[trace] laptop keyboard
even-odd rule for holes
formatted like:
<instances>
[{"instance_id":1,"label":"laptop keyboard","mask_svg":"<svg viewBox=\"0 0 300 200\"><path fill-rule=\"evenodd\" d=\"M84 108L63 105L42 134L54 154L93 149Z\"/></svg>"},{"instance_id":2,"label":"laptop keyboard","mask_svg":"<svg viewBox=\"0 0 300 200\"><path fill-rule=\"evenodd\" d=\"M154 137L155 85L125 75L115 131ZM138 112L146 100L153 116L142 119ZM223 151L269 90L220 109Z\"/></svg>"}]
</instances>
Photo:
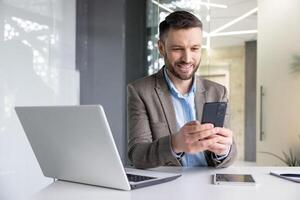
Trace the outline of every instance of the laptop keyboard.
<instances>
[{"instance_id":1,"label":"laptop keyboard","mask_svg":"<svg viewBox=\"0 0 300 200\"><path fill-rule=\"evenodd\" d=\"M143 176L139 175L127 174L127 177L130 182L139 182L152 179L156 179L153 177Z\"/></svg>"}]
</instances>

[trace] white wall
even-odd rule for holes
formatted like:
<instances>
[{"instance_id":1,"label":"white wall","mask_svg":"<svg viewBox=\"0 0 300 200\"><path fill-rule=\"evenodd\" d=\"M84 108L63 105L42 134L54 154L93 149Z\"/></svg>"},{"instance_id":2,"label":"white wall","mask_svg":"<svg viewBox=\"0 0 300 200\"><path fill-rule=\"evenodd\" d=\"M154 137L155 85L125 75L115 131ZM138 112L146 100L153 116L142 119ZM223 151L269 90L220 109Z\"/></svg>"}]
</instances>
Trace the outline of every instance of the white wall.
<instances>
[{"instance_id":1,"label":"white wall","mask_svg":"<svg viewBox=\"0 0 300 200\"><path fill-rule=\"evenodd\" d=\"M40 0L36 1L24 0L0 0L0 200L12 200L24 199L53 180L44 177L15 113L14 106L21 105L46 105L79 104L79 74L75 69L75 22L76 0Z\"/></svg>"},{"instance_id":2,"label":"white wall","mask_svg":"<svg viewBox=\"0 0 300 200\"><path fill-rule=\"evenodd\" d=\"M259 133L259 128L260 111L262 111L263 128L265 135L263 141L258 141L257 160L259 164L266 165L282 165L283 163L273 157L260 153L260 151L266 151L274 153L283 157L282 151L286 151L295 144L300 145L300 120L299 116L300 110L300 74L291 74L291 64L293 61L292 55L300 55L300 25L299 27L300 14L299 10L300 6L300 0L258 0L259 7L258 18L258 50L257 77L258 81L257 88L258 93L257 100L258 107L257 114L257 133ZM263 108L260 110L259 101L259 88L261 84L265 88L265 93L263 100ZM256 136L259 140L259 135Z\"/></svg>"}]
</instances>

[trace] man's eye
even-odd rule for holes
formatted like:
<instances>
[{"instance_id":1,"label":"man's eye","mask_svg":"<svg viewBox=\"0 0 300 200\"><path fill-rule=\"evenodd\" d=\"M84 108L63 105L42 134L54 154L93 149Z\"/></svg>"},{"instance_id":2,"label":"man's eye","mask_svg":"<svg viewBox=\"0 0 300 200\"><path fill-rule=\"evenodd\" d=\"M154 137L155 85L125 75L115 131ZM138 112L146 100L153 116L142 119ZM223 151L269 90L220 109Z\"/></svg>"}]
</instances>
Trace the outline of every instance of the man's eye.
<instances>
[{"instance_id":1,"label":"man's eye","mask_svg":"<svg viewBox=\"0 0 300 200\"><path fill-rule=\"evenodd\" d=\"M174 51L180 51L182 49L178 48L173 48Z\"/></svg>"},{"instance_id":2,"label":"man's eye","mask_svg":"<svg viewBox=\"0 0 300 200\"><path fill-rule=\"evenodd\" d=\"M201 48L196 47L198 48L192 48L192 51L197 51Z\"/></svg>"}]
</instances>

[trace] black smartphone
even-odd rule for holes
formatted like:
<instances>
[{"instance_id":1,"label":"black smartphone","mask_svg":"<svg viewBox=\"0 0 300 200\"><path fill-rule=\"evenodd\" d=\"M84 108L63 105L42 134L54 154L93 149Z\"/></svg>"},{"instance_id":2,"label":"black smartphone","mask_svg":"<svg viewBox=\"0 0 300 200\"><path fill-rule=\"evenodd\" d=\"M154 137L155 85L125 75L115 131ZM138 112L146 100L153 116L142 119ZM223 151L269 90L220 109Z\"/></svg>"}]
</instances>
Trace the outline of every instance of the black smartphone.
<instances>
[{"instance_id":1,"label":"black smartphone","mask_svg":"<svg viewBox=\"0 0 300 200\"><path fill-rule=\"evenodd\" d=\"M201 124L208 123L210 123L214 125L214 127L223 127L226 113L227 105L227 103L225 102L207 102L209 103L205 103L203 108L202 119Z\"/></svg>"}]
</instances>

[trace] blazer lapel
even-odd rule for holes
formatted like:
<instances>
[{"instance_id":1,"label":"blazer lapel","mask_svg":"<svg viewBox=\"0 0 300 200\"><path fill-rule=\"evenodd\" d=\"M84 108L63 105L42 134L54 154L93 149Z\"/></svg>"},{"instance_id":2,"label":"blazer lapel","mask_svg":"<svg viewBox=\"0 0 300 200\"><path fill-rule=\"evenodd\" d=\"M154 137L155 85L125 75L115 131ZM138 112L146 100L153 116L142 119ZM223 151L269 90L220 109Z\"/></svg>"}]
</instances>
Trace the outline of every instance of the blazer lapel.
<instances>
[{"instance_id":1,"label":"blazer lapel","mask_svg":"<svg viewBox=\"0 0 300 200\"><path fill-rule=\"evenodd\" d=\"M203 108L204 104L206 101L206 91L204 87L203 83L200 77L196 76L196 92L195 99L196 115L196 119L200 121L201 123Z\"/></svg>"},{"instance_id":2,"label":"blazer lapel","mask_svg":"<svg viewBox=\"0 0 300 200\"><path fill-rule=\"evenodd\" d=\"M170 133L172 134L177 132L176 118L175 111L173 105L172 98L170 94L169 89L165 80L163 72L163 68L157 73L156 78L156 84L155 89L162 105L162 108L164 112L165 117L167 121Z\"/></svg>"},{"instance_id":3,"label":"blazer lapel","mask_svg":"<svg viewBox=\"0 0 300 200\"><path fill-rule=\"evenodd\" d=\"M196 82L196 94L195 99L196 115L197 120L201 123L202 117L203 107L205 102L207 101L206 96L206 90L204 86L203 82L201 78L196 76L197 77ZM211 158L213 158L213 153L207 150L203 152L204 153L208 166L216 166L218 161L215 161Z\"/></svg>"},{"instance_id":4,"label":"blazer lapel","mask_svg":"<svg viewBox=\"0 0 300 200\"><path fill-rule=\"evenodd\" d=\"M173 133L177 132L176 116L175 111L173 105L172 98L170 94L169 89L165 80L163 72L163 67L156 75L156 84L155 89L159 98L161 102L168 125L170 132ZM196 92L195 99L196 115L196 119L200 121L201 123L202 116L203 106L206 101L206 91L202 81L200 77L196 76Z\"/></svg>"}]
</instances>

